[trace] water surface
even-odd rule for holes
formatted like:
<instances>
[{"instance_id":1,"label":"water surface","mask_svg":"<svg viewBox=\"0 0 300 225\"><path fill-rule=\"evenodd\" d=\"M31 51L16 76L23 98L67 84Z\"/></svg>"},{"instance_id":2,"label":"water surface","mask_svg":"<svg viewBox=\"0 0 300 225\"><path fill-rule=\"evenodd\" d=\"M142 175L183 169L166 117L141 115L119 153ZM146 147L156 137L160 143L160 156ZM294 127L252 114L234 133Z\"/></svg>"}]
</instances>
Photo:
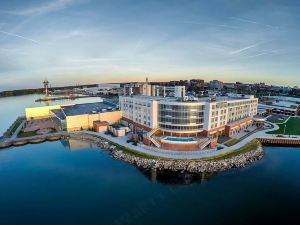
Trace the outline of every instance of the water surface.
<instances>
[{"instance_id":1,"label":"water surface","mask_svg":"<svg viewBox=\"0 0 300 225\"><path fill-rule=\"evenodd\" d=\"M176 183L176 177L172 177L148 174L124 162L112 159L107 152L81 143L73 143L69 149L69 144L58 141L19 147L0 151L0 176L1 180L0 191L0 218L1 224L121 224L262 224L272 220L281 221L285 223L297 221L300 198L300 151L296 148L266 148L266 156L261 160L244 169L235 169L212 176L184 180L182 176Z\"/></svg>"},{"instance_id":2,"label":"water surface","mask_svg":"<svg viewBox=\"0 0 300 225\"><path fill-rule=\"evenodd\" d=\"M40 95L23 95L25 96L7 97L0 98L0 136L5 132L8 127L15 121L18 116L22 116L25 115L25 108L28 107L35 107L49 105L68 103L69 104L84 103L95 102L100 100L100 97L80 98L72 100L68 99L58 101L46 102L36 102L34 101L42 96Z\"/></svg>"},{"instance_id":3,"label":"water surface","mask_svg":"<svg viewBox=\"0 0 300 225\"><path fill-rule=\"evenodd\" d=\"M243 169L235 169L217 174L199 174L195 176L187 174L164 174L142 171L124 162L112 159L108 153L86 142L72 140L68 141L45 142L40 144L23 146L0 151L0 225L8 225L22 224L27 225L64 225L97 224L102 225L127 224L142 225L165 224L169 225L180 224L188 225L193 224L252 224L299 224L298 212L300 207L300 148L266 147L266 154L264 158ZM7 121L2 118L13 118L27 106L38 103L32 103L33 96L25 96L4 99L0 99L1 114L1 121L0 128L3 130Z\"/></svg>"}]
</instances>

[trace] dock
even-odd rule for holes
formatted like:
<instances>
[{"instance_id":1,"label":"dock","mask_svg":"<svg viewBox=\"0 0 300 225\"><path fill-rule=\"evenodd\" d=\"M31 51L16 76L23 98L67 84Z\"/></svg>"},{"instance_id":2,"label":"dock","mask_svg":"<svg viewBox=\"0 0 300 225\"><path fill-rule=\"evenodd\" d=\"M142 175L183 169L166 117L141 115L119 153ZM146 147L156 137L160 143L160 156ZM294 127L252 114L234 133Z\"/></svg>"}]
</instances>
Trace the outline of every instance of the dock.
<instances>
[{"instance_id":1,"label":"dock","mask_svg":"<svg viewBox=\"0 0 300 225\"><path fill-rule=\"evenodd\" d=\"M80 98L98 97L99 96L95 96L85 95L84 96L78 95L71 95L67 96L63 96L53 97L49 97L49 96L36 99L35 102L43 102L54 101L68 99L72 100Z\"/></svg>"},{"instance_id":2,"label":"dock","mask_svg":"<svg viewBox=\"0 0 300 225\"><path fill-rule=\"evenodd\" d=\"M69 134L67 132L63 131L59 132L53 133L51 133L40 135L33 136L29 137L17 138L4 138L0 140L0 149L6 148L14 146L20 146L28 144L36 144L41 143L47 141L57 141L57 140L69 138Z\"/></svg>"}]
</instances>

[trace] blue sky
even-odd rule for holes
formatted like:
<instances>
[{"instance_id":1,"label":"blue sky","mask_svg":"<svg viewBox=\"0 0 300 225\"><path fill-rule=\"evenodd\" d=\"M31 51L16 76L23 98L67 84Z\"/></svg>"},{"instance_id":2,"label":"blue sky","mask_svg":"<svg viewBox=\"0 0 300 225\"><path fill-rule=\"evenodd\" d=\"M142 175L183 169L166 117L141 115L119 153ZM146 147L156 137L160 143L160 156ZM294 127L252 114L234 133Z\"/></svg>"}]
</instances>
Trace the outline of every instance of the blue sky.
<instances>
[{"instance_id":1,"label":"blue sky","mask_svg":"<svg viewBox=\"0 0 300 225\"><path fill-rule=\"evenodd\" d=\"M53 85L129 81L143 81L147 75L150 80L162 80L201 78L206 80L217 79L228 81L257 82L261 81L281 85L300 86L300 2L288 0L277 1L265 0L218 0L202 1L182 0L46 0L12 0L0 2L0 90L27 87L39 87L44 78L48 78Z\"/></svg>"}]
</instances>

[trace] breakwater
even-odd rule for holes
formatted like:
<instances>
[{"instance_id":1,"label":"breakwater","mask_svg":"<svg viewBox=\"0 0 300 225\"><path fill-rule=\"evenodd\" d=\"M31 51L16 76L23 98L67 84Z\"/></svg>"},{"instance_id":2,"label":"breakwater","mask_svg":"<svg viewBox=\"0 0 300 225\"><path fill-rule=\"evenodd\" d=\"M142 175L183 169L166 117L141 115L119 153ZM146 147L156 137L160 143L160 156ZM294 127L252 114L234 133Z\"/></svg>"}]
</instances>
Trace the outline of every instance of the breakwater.
<instances>
[{"instance_id":1,"label":"breakwater","mask_svg":"<svg viewBox=\"0 0 300 225\"><path fill-rule=\"evenodd\" d=\"M275 145L294 146L300 146L300 140L297 138L266 138L258 138L256 139L262 143L262 144L267 145Z\"/></svg>"},{"instance_id":2,"label":"breakwater","mask_svg":"<svg viewBox=\"0 0 300 225\"><path fill-rule=\"evenodd\" d=\"M40 135L22 138L17 138L12 140L10 139L3 139L0 143L0 149L7 148L13 146L20 146L28 144L36 144L41 143L45 141L56 141L62 138L67 138L70 136L66 133L54 133L50 134Z\"/></svg>"},{"instance_id":3,"label":"breakwater","mask_svg":"<svg viewBox=\"0 0 300 225\"><path fill-rule=\"evenodd\" d=\"M115 159L123 160L140 168L150 170L168 170L173 171L194 173L203 172L215 172L222 171L233 168L240 168L244 167L257 160L259 160L263 157L264 153L263 147L260 144L257 149L244 153L237 155L227 159L211 160L179 160L157 159L151 159L143 158L131 155L119 150L113 151L112 154Z\"/></svg>"},{"instance_id":4,"label":"breakwater","mask_svg":"<svg viewBox=\"0 0 300 225\"><path fill-rule=\"evenodd\" d=\"M127 152L118 147L114 144L101 137L95 135L80 133L67 133L65 134L53 134L46 136L38 137L31 137L20 139L15 140L10 142L4 142L0 144L0 148L23 145L30 143L40 143L46 141L53 141L58 140L62 138L69 138L86 141L92 142L96 144L99 148L104 149L110 151L111 156L115 159L124 161L145 170L158 170L162 171L185 172L193 173L206 172L217 172L225 170L232 168L241 168L246 166L253 162L262 158L264 154L263 146L260 143L256 149L233 156L229 158L221 159L216 159L180 160L176 159L150 158L141 156L137 156Z\"/></svg>"}]
</instances>

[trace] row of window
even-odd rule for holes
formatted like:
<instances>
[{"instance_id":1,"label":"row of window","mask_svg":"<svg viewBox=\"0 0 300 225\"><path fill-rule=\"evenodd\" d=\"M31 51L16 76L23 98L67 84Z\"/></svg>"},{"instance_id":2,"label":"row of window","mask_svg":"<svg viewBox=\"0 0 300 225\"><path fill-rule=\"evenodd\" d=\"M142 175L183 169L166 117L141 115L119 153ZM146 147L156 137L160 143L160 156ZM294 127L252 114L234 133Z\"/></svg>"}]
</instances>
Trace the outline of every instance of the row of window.
<instances>
[{"instance_id":1,"label":"row of window","mask_svg":"<svg viewBox=\"0 0 300 225\"><path fill-rule=\"evenodd\" d=\"M160 110L163 111L169 110L172 111L203 111L205 107L204 105L170 105L160 104Z\"/></svg>"},{"instance_id":2,"label":"row of window","mask_svg":"<svg viewBox=\"0 0 300 225\"><path fill-rule=\"evenodd\" d=\"M172 125L160 124L160 127L163 129L178 131L188 131L199 130L203 130L203 125L191 126L180 126Z\"/></svg>"},{"instance_id":3,"label":"row of window","mask_svg":"<svg viewBox=\"0 0 300 225\"><path fill-rule=\"evenodd\" d=\"M204 112L184 112L170 111L168 112L162 111L161 110L159 115L162 117L167 117L182 118L199 117L203 118L202 117L204 116Z\"/></svg>"},{"instance_id":4,"label":"row of window","mask_svg":"<svg viewBox=\"0 0 300 225\"><path fill-rule=\"evenodd\" d=\"M161 123L165 123L180 124L191 124L189 123L203 124L204 120L203 118L176 118L178 119L170 118L160 117L159 120Z\"/></svg>"}]
</instances>

